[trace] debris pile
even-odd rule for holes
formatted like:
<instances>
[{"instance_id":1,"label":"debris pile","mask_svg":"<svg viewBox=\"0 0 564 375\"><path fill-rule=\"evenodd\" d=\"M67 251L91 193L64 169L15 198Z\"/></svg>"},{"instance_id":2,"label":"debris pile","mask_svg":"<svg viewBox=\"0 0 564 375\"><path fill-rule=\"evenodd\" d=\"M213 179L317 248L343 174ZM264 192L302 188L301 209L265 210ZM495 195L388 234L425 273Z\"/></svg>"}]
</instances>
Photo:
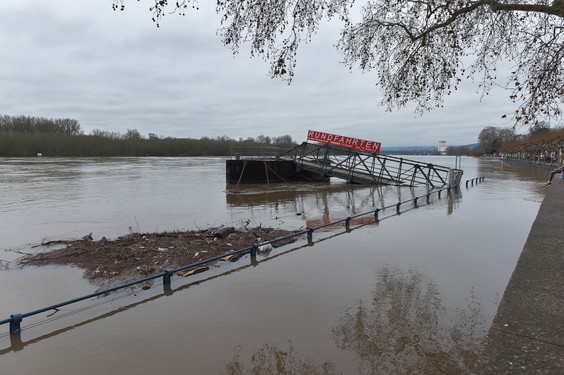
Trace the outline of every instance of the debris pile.
<instances>
[{"instance_id":1,"label":"debris pile","mask_svg":"<svg viewBox=\"0 0 564 375\"><path fill-rule=\"evenodd\" d=\"M180 267L264 242L289 235L298 231L258 227L250 228L221 227L203 230L154 233L132 233L110 241L104 237L95 242L90 234L79 240L65 241L52 241L42 244L47 250L23 257L18 263L25 266L58 265L69 265L78 267L85 270L84 277L90 281L105 287L127 283L153 274ZM268 245L262 246L264 250L294 242L297 236ZM181 277L207 270L207 265L180 272ZM227 255L222 259L233 261L240 257ZM63 248L49 249L54 245L63 245Z\"/></svg>"}]
</instances>

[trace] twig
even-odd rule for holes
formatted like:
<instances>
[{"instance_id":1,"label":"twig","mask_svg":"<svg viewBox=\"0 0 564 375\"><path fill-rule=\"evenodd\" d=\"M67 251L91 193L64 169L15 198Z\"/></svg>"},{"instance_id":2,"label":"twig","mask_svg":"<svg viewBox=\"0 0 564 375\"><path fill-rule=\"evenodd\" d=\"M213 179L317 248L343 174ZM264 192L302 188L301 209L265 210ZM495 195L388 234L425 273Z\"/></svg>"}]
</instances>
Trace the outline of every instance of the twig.
<instances>
[{"instance_id":1,"label":"twig","mask_svg":"<svg viewBox=\"0 0 564 375\"><path fill-rule=\"evenodd\" d=\"M135 222L137 227L137 231L138 233L141 232L140 229L140 227L137 220L136 216L134 216Z\"/></svg>"},{"instance_id":2,"label":"twig","mask_svg":"<svg viewBox=\"0 0 564 375\"><path fill-rule=\"evenodd\" d=\"M54 311L46 316L47 317L49 317L55 314L60 311L58 308L55 308L53 309Z\"/></svg>"},{"instance_id":3,"label":"twig","mask_svg":"<svg viewBox=\"0 0 564 375\"><path fill-rule=\"evenodd\" d=\"M34 255L31 253L27 253L23 252L20 250L13 250L9 249L11 250L5 250L8 251L24 255Z\"/></svg>"},{"instance_id":4,"label":"twig","mask_svg":"<svg viewBox=\"0 0 564 375\"><path fill-rule=\"evenodd\" d=\"M201 231L203 230L199 227L198 226L195 221L196 220L193 220L194 224L199 231Z\"/></svg>"},{"instance_id":5,"label":"twig","mask_svg":"<svg viewBox=\"0 0 564 375\"><path fill-rule=\"evenodd\" d=\"M52 241L47 241L46 243L44 240L41 244L37 245L33 245L32 248L35 248L43 246L48 246L58 244L67 244L67 246L70 242L71 241L63 240L54 240Z\"/></svg>"}]
</instances>

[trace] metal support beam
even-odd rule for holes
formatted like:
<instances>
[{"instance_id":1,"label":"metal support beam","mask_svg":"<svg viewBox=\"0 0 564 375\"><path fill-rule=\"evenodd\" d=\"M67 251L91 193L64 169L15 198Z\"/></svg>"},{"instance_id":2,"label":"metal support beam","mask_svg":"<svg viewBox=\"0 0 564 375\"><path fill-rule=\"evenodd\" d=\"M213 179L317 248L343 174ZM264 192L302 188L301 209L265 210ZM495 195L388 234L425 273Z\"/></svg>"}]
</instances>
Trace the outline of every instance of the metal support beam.
<instances>
[{"instance_id":1,"label":"metal support beam","mask_svg":"<svg viewBox=\"0 0 564 375\"><path fill-rule=\"evenodd\" d=\"M419 161L383 155L337 146L325 144L318 144L305 142L281 156L281 159L295 161L297 170L305 170L325 176L341 178L349 182L382 185L397 185L416 186L421 185L435 187L443 186L447 184L449 173L454 176L453 184L458 184L462 175L462 170L431 164L427 164L424 169Z\"/></svg>"}]
</instances>

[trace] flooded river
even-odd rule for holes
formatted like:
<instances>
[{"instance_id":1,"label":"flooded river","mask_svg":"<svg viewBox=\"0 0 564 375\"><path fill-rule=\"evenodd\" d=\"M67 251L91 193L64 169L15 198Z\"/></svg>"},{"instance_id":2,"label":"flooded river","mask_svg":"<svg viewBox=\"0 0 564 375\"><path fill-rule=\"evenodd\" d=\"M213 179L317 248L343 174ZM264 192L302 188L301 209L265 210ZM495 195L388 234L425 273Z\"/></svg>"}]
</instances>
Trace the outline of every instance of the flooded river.
<instances>
[{"instance_id":1,"label":"flooded river","mask_svg":"<svg viewBox=\"0 0 564 375\"><path fill-rule=\"evenodd\" d=\"M383 211L377 224L370 216L353 221L349 233L342 224L315 232L310 245L305 238L258 257L255 263L247 256L234 263L221 264L191 278L172 277L172 291L164 292L160 281L147 290L112 294L23 319L21 336L8 335L8 325L0 325L0 374L95 374L150 373L217 374L458 374L472 368L476 352L490 324L544 196L547 171L491 159L462 158L463 184L458 191L421 201L418 209L406 203L397 215L396 209ZM117 237L128 233L194 229L225 225L297 229L320 225L426 194L425 188L371 187L347 184L338 180L315 184L242 185L237 188L225 184L225 159L219 158L51 158L24 159L0 158L0 320L96 291L98 287L83 279L81 269L62 267L18 268L15 261L24 253L39 251L41 241L79 238L92 232L94 239ZM454 157L414 157L419 160L454 167ZM484 175L486 181L466 188L464 181Z\"/></svg>"}]
</instances>

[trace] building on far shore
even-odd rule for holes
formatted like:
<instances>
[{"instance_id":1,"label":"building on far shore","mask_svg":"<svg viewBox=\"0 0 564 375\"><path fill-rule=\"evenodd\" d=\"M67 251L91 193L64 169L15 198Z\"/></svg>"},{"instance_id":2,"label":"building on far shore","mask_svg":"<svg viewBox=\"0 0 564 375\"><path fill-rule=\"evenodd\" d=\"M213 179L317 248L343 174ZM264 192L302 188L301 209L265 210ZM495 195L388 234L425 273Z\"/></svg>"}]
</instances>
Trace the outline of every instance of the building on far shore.
<instances>
[{"instance_id":1,"label":"building on far shore","mask_svg":"<svg viewBox=\"0 0 564 375\"><path fill-rule=\"evenodd\" d=\"M439 141L438 144L438 152L442 155L446 155L447 151L447 142L445 141Z\"/></svg>"}]
</instances>

